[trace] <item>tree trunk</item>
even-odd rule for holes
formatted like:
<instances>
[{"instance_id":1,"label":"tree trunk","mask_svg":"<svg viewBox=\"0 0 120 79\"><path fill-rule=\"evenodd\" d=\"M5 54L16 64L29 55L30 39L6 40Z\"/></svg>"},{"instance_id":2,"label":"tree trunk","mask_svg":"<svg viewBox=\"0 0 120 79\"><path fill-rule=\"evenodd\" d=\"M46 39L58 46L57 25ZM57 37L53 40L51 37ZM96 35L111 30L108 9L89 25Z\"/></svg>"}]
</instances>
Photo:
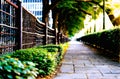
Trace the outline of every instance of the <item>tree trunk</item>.
<instances>
[{"instance_id":1,"label":"tree trunk","mask_svg":"<svg viewBox=\"0 0 120 79\"><path fill-rule=\"evenodd\" d=\"M57 9L57 8L53 9L52 11L53 23L53 27L54 29L58 28L58 19L59 13Z\"/></svg>"},{"instance_id":2,"label":"tree trunk","mask_svg":"<svg viewBox=\"0 0 120 79\"><path fill-rule=\"evenodd\" d=\"M45 24L48 23L48 12L49 14L48 10L49 4L49 0L43 0L43 15L42 20Z\"/></svg>"}]
</instances>

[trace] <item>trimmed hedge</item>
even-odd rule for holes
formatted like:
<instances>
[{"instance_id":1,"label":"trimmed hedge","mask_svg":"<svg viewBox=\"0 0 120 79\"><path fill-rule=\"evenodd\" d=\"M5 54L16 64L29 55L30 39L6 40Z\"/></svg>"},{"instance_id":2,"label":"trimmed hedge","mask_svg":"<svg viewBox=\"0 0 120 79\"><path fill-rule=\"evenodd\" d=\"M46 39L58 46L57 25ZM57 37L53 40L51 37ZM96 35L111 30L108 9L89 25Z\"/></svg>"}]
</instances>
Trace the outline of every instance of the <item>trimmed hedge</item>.
<instances>
[{"instance_id":1,"label":"trimmed hedge","mask_svg":"<svg viewBox=\"0 0 120 79\"><path fill-rule=\"evenodd\" d=\"M40 46L32 48L18 50L10 54L5 55L1 56L0 61L0 67L1 71L3 72L0 72L0 78L4 77L3 76L8 79L12 79L12 78L16 79L19 77L20 78L26 77L24 78L28 79L26 78L33 76L31 77L35 77L31 79L33 79L37 76L35 75L39 76L38 75L42 77L47 76L45 75L49 75L53 73L54 73L54 72L59 64L60 64L60 60L62 59L64 54L63 47L60 45L47 45L43 46ZM20 64L27 66L22 69L24 70L28 70L28 72L31 72L30 75L29 77L29 74L27 75L26 76L27 72L26 73L22 72L20 65L18 64L17 63L17 62L22 63ZM20 70L20 73L25 73L20 75L19 76L15 75L14 74L15 73L19 73ZM3 67L5 64L7 68L8 66L8 69L4 69ZM12 67L12 70L10 70L9 71L9 67ZM15 68L17 68L18 72L14 71L12 71L17 69ZM1 73L4 72L5 72L8 71L8 73ZM13 74L12 75L9 76L9 74ZM11 60L13 61L15 62L11 62ZM30 62L31 64L31 65L29 64ZM11 78L7 78L10 77L11 77ZM33 62L33 66L32 64ZM15 65L17 64L17 66ZM29 67L31 68L28 68ZM32 71L33 70L35 71Z\"/></svg>"},{"instance_id":2,"label":"trimmed hedge","mask_svg":"<svg viewBox=\"0 0 120 79\"><path fill-rule=\"evenodd\" d=\"M63 50L62 46L58 45L46 45L42 46L35 47L37 48L42 48L48 50L46 51L54 54L55 52L56 54L56 60L57 64L59 64L61 59L62 59L63 55ZM56 52L57 52L58 53L56 53Z\"/></svg>"},{"instance_id":3,"label":"trimmed hedge","mask_svg":"<svg viewBox=\"0 0 120 79\"><path fill-rule=\"evenodd\" d=\"M77 40L80 40L87 43L94 45L99 46L105 49L107 49L114 52L113 55L117 55L118 56L119 55L120 47L120 28L116 28L116 29L107 30L102 32L99 32L92 34L87 35L80 38Z\"/></svg>"},{"instance_id":4,"label":"trimmed hedge","mask_svg":"<svg viewBox=\"0 0 120 79\"><path fill-rule=\"evenodd\" d=\"M24 61L31 61L35 63L37 63L36 68L40 69L39 70L39 74L42 75L47 75L51 73L53 71L54 71L56 64L54 54L48 53L46 50L42 49L32 48L28 48L30 49L24 49L18 50L14 53L13 53L12 57L19 58L19 60Z\"/></svg>"}]
</instances>

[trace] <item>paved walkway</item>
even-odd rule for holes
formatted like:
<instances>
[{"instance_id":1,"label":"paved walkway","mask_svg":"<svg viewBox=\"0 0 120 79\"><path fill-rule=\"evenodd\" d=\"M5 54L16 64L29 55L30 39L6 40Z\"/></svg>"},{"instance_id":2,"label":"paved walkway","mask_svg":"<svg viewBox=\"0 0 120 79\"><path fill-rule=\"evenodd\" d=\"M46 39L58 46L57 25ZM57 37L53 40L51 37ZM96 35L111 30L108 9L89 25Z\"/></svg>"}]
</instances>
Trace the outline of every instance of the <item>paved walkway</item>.
<instances>
[{"instance_id":1,"label":"paved walkway","mask_svg":"<svg viewBox=\"0 0 120 79\"><path fill-rule=\"evenodd\" d=\"M63 61L62 67L61 67L60 71L54 79L120 79L120 64L116 62L114 62L98 54L98 51L93 48L90 48L90 47L78 42L71 42L67 52Z\"/></svg>"}]
</instances>

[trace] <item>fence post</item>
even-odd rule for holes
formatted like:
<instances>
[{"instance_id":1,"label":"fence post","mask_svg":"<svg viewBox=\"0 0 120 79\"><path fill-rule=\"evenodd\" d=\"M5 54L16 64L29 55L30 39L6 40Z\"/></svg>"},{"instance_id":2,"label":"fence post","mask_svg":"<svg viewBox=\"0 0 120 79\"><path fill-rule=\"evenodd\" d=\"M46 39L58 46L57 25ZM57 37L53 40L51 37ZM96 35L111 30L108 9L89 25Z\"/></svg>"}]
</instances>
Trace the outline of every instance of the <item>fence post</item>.
<instances>
[{"instance_id":1,"label":"fence post","mask_svg":"<svg viewBox=\"0 0 120 79\"><path fill-rule=\"evenodd\" d=\"M59 43L61 43L61 33L59 33Z\"/></svg>"},{"instance_id":2,"label":"fence post","mask_svg":"<svg viewBox=\"0 0 120 79\"><path fill-rule=\"evenodd\" d=\"M16 41L15 41L17 44L16 48L15 49L15 50L20 49L22 49L22 9L21 2L19 2L18 5L19 6L16 12L16 18L17 16L16 21L16 27L18 27L18 30L16 36Z\"/></svg>"},{"instance_id":3,"label":"fence post","mask_svg":"<svg viewBox=\"0 0 120 79\"><path fill-rule=\"evenodd\" d=\"M118 61L120 64L120 50L119 48L118 55ZM120 47L120 46L119 45L119 47Z\"/></svg>"},{"instance_id":4,"label":"fence post","mask_svg":"<svg viewBox=\"0 0 120 79\"><path fill-rule=\"evenodd\" d=\"M120 28L119 30L116 37L113 39L118 39L119 40L117 44L116 43L117 47L117 49L116 47L118 55L116 56L118 56L117 60L120 64Z\"/></svg>"},{"instance_id":5,"label":"fence post","mask_svg":"<svg viewBox=\"0 0 120 79\"><path fill-rule=\"evenodd\" d=\"M63 43L63 34L61 32L61 43Z\"/></svg>"},{"instance_id":6,"label":"fence post","mask_svg":"<svg viewBox=\"0 0 120 79\"><path fill-rule=\"evenodd\" d=\"M63 43L65 43L65 36L63 34L63 38L61 39L63 39Z\"/></svg>"},{"instance_id":7,"label":"fence post","mask_svg":"<svg viewBox=\"0 0 120 79\"><path fill-rule=\"evenodd\" d=\"M59 38L60 34L59 36L59 31L57 34L57 44L59 44L60 43Z\"/></svg>"},{"instance_id":8,"label":"fence post","mask_svg":"<svg viewBox=\"0 0 120 79\"><path fill-rule=\"evenodd\" d=\"M55 29L55 44L57 44L57 37L58 35L57 34L58 32L56 27Z\"/></svg>"},{"instance_id":9,"label":"fence post","mask_svg":"<svg viewBox=\"0 0 120 79\"><path fill-rule=\"evenodd\" d=\"M48 34L48 24L46 22L45 27L45 33L44 44L45 46L48 42L47 36Z\"/></svg>"},{"instance_id":10,"label":"fence post","mask_svg":"<svg viewBox=\"0 0 120 79\"><path fill-rule=\"evenodd\" d=\"M57 34L60 35L58 37L58 41L59 43L58 44L62 43L62 33Z\"/></svg>"}]
</instances>

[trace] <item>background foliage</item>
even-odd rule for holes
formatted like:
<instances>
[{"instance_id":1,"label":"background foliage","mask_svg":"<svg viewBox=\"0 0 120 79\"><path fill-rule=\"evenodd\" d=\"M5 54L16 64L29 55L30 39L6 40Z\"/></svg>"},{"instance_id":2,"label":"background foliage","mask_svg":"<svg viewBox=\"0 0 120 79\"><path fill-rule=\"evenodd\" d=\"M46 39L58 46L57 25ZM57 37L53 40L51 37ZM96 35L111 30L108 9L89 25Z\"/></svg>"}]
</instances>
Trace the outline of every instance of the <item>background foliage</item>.
<instances>
[{"instance_id":1,"label":"background foliage","mask_svg":"<svg viewBox=\"0 0 120 79\"><path fill-rule=\"evenodd\" d=\"M84 1L76 0L63 0L58 4L57 8L60 9L60 15L64 15L65 16L60 16L60 18L64 17L65 22L64 20L63 25L65 25L64 29L65 28L67 28L66 33L68 30L68 35L71 37L72 36L77 32L81 30L84 26L84 21L86 14L92 15L93 17L94 13L94 8L93 7L96 3L96 5L100 5L100 2L104 1L102 0L96 0L88 2Z\"/></svg>"}]
</instances>

